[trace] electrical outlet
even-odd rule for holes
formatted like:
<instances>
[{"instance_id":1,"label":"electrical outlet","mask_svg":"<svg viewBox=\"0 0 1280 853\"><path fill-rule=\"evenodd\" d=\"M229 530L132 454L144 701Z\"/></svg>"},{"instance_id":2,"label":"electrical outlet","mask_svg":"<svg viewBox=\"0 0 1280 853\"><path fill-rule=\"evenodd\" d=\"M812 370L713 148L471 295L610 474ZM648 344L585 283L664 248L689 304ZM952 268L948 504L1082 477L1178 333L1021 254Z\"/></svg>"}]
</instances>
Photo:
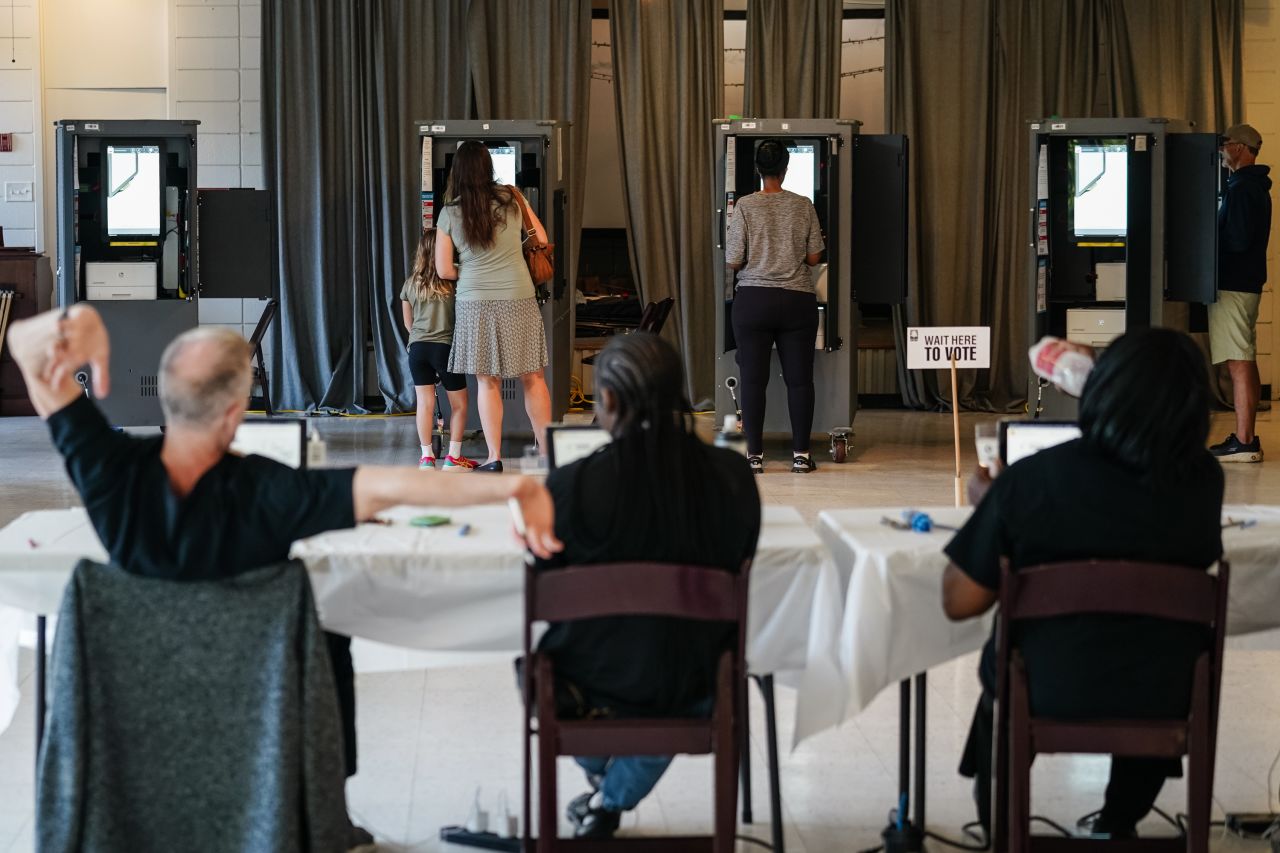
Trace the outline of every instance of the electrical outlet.
<instances>
[{"instance_id":1,"label":"electrical outlet","mask_svg":"<svg viewBox=\"0 0 1280 853\"><path fill-rule=\"evenodd\" d=\"M5 192L4 196L5 202L31 202L33 199L33 186L32 182L5 182L4 187Z\"/></svg>"}]
</instances>

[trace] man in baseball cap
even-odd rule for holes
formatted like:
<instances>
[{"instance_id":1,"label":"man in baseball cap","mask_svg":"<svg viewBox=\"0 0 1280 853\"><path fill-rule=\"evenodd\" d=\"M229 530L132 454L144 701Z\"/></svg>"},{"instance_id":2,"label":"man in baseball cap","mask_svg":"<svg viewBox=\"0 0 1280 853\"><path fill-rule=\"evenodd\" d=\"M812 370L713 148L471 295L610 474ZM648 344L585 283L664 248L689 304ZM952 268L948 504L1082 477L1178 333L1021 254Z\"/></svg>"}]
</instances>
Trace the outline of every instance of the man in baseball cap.
<instances>
[{"instance_id":1,"label":"man in baseball cap","mask_svg":"<svg viewBox=\"0 0 1280 853\"><path fill-rule=\"evenodd\" d=\"M1209 448L1221 462L1262 462L1262 448L1254 430L1261 383L1256 362L1256 324L1263 285L1267 281L1266 256L1271 223L1271 209L1269 167L1254 163L1262 144L1261 134L1249 124L1231 126L1220 139L1221 162L1230 172L1218 211L1219 242L1218 281L1218 301L1209 307L1210 348L1213 364L1226 363L1231 377L1237 430L1224 441Z\"/></svg>"}]
</instances>

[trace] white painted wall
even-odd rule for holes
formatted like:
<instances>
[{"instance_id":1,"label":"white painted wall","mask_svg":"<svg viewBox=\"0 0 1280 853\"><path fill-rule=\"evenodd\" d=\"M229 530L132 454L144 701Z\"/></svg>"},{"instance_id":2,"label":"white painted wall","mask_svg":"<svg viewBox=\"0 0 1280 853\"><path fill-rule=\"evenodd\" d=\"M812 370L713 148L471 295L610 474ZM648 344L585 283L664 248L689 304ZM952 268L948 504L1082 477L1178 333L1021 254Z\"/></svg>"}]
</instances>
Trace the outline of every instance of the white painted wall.
<instances>
[{"instance_id":1,"label":"white painted wall","mask_svg":"<svg viewBox=\"0 0 1280 853\"><path fill-rule=\"evenodd\" d=\"M1254 126L1263 137L1264 144L1259 157L1259 163L1273 165L1272 179L1280 183L1280 170L1276 169L1276 154L1280 149L1280 0L1246 0L1243 38L1243 51L1245 114L1242 120ZM1258 363L1262 383L1272 385L1272 399L1280 399L1280 333L1276 328L1275 291L1280 272L1275 260L1280 249L1280 217L1273 216L1268 256L1268 282L1264 289L1257 327ZM1273 203L1277 194L1273 188Z\"/></svg>"}]
</instances>

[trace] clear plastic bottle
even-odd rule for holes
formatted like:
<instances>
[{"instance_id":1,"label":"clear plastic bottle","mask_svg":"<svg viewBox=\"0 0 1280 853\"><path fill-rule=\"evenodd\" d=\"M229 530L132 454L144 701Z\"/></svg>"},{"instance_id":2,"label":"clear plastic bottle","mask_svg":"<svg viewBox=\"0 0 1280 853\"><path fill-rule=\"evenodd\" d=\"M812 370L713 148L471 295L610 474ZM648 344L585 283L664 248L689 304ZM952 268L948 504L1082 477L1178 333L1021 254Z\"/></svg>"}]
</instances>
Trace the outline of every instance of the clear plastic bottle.
<instances>
[{"instance_id":1,"label":"clear plastic bottle","mask_svg":"<svg viewBox=\"0 0 1280 853\"><path fill-rule=\"evenodd\" d=\"M1051 382L1068 395L1078 398L1082 393L1086 380L1094 365L1093 359L1065 341L1056 337L1046 336L1029 349L1029 357L1033 371L1038 376Z\"/></svg>"}]
</instances>

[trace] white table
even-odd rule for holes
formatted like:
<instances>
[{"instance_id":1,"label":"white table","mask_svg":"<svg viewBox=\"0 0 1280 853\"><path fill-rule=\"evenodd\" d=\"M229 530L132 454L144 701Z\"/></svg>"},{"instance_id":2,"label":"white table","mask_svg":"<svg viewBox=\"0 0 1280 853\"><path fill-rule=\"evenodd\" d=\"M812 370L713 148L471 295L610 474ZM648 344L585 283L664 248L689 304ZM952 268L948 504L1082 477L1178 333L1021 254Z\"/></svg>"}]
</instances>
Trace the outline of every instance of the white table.
<instances>
[{"instance_id":1,"label":"white table","mask_svg":"<svg viewBox=\"0 0 1280 853\"><path fill-rule=\"evenodd\" d=\"M818 517L818 533L830 550L842 579L847 579L847 592L839 642L839 659L848 691L844 710L850 717L863 709L884 689L898 683L904 709L900 734L900 792L906 793L910 771L908 711L911 704L910 678L916 677L916 824L923 825L925 674L928 669L980 649L990 631L991 616L958 623L950 622L941 609L941 579L949 560L941 550L954 533L936 529L928 533L897 530L882 523L882 518L901 519L902 508L824 510ZM1227 633L1235 635L1280 628L1280 507L1232 505L1224 508L1224 519L1252 520L1255 526L1223 530L1224 554L1231 565ZM968 508L923 508L935 522L960 527L972 511Z\"/></svg>"},{"instance_id":2,"label":"white table","mask_svg":"<svg viewBox=\"0 0 1280 853\"><path fill-rule=\"evenodd\" d=\"M433 510L404 507L387 512L391 526L367 524L297 542L292 553L307 563L322 621L328 630L395 645L438 652L519 652L522 644L523 553L510 534L510 518L504 506L441 509L454 523L440 528L411 528L406 520ZM747 660L753 673L777 673L781 682L798 688L795 741L840 722L845 690L835 649L842 611L837 575L824 547L793 507L767 507L752 573ZM82 508L26 513L0 531L0 605L34 614L56 614L68 575L80 558L108 559ZM0 613L0 674L16 647L16 628ZM0 680L0 712L16 701L16 679ZM457 533L464 522L473 528L465 538Z\"/></svg>"}]
</instances>

